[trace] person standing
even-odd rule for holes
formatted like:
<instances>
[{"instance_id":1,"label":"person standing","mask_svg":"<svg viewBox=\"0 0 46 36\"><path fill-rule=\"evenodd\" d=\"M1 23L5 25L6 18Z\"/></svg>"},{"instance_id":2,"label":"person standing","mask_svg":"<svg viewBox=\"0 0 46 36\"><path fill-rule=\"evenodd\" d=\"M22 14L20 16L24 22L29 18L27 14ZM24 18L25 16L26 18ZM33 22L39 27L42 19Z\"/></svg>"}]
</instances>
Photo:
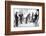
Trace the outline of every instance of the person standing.
<instances>
[{"instance_id":1,"label":"person standing","mask_svg":"<svg viewBox=\"0 0 46 36\"><path fill-rule=\"evenodd\" d=\"M23 13L19 14L20 20L21 25L22 24L23 14L21 14Z\"/></svg>"},{"instance_id":2,"label":"person standing","mask_svg":"<svg viewBox=\"0 0 46 36\"><path fill-rule=\"evenodd\" d=\"M17 28L18 25L18 18L17 13L16 11L15 18L15 22Z\"/></svg>"},{"instance_id":3,"label":"person standing","mask_svg":"<svg viewBox=\"0 0 46 36\"><path fill-rule=\"evenodd\" d=\"M29 18L30 21L30 13L29 13L26 18L26 24Z\"/></svg>"}]
</instances>

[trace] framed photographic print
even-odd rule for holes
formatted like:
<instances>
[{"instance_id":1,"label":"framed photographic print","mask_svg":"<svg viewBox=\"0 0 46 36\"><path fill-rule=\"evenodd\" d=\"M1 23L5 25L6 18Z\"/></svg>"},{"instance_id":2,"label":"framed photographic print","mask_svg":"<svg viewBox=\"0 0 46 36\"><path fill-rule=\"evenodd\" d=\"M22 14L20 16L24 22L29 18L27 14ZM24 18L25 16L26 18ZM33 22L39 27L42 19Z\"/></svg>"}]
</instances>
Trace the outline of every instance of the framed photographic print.
<instances>
[{"instance_id":1,"label":"framed photographic print","mask_svg":"<svg viewBox=\"0 0 46 36\"><path fill-rule=\"evenodd\" d=\"M5 34L8 35L14 35L23 34L27 34L40 33L44 33L45 29L45 10L44 3L40 3L32 2L25 2L13 1L5 1Z\"/></svg>"}]
</instances>

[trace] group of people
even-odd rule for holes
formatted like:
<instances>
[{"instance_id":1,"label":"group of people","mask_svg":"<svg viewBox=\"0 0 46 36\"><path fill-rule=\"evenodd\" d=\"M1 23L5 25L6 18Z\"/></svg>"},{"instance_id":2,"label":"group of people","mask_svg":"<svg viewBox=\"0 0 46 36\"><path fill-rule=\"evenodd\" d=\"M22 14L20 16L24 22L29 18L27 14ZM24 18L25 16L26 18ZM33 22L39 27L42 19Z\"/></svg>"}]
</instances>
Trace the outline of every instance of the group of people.
<instances>
[{"instance_id":1,"label":"group of people","mask_svg":"<svg viewBox=\"0 0 46 36\"><path fill-rule=\"evenodd\" d=\"M20 22L22 25L23 19L23 14L19 14L19 16L18 18L17 13L17 11L14 17L15 17L15 24L17 28L18 24L18 21L19 17L20 17ZM39 15L39 14L36 13L34 16L36 18L33 18L33 12L32 15L32 22L35 22L37 19ZM26 18L26 22L24 23L28 23L28 18L30 21L30 13L29 13Z\"/></svg>"},{"instance_id":2,"label":"group of people","mask_svg":"<svg viewBox=\"0 0 46 36\"><path fill-rule=\"evenodd\" d=\"M16 11L15 18L15 23L17 27L18 25L18 19L19 19L17 15L17 13ZM20 20L21 25L22 23L23 14L19 14Z\"/></svg>"}]
</instances>

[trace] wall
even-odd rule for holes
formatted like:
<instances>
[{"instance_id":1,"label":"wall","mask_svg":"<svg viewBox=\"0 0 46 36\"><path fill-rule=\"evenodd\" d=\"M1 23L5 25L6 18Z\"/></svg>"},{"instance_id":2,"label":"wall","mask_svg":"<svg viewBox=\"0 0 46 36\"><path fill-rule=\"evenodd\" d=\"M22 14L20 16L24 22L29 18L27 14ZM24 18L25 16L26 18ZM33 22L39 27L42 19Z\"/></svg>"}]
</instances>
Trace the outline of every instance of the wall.
<instances>
[{"instance_id":1,"label":"wall","mask_svg":"<svg viewBox=\"0 0 46 36\"><path fill-rule=\"evenodd\" d=\"M5 0L0 0L0 36L5 36ZM18 35L6 35L9 36L46 36L46 33L39 33L41 34L30 34ZM14 1L22 1L26 2L24 1L33 2L37 2L44 3L42 2L46 3L46 1L46 0L11 0ZM45 16L46 14L46 4L45 5ZM46 16L44 17L46 18ZM46 28L45 31L46 32ZM45 26L46 26L46 25L45 24ZM45 19L45 20L46 20L46 19Z\"/></svg>"}]
</instances>

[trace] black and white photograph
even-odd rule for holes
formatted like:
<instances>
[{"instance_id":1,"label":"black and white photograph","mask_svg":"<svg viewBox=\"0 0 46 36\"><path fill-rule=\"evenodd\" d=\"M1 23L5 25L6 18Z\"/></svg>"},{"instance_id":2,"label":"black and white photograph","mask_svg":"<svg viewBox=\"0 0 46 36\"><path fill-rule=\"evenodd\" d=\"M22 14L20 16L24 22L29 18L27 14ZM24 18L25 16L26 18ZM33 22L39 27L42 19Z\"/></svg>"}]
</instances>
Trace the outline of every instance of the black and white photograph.
<instances>
[{"instance_id":1,"label":"black and white photograph","mask_svg":"<svg viewBox=\"0 0 46 36\"><path fill-rule=\"evenodd\" d=\"M38 27L39 25L38 21L39 19L39 9L26 8L14 8L14 13L15 11L14 16L14 27Z\"/></svg>"},{"instance_id":2,"label":"black and white photograph","mask_svg":"<svg viewBox=\"0 0 46 36\"><path fill-rule=\"evenodd\" d=\"M39 27L41 29L40 27L43 27L41 26L42 24L41 24L41 21L42 21L42 16L41 16L42 14L38 12L41 12L41 7L38 7L38 6L22 6L22 5L13 5L11 6L11 30L13 30L14 29L14 31L23 30L24 29L24 30L27 30L27 28L31 30L34 29L34 30L37 29L38 30ZM19 29L17 30L17 29ZM25 29L26 28L26 29ZM15 30L16 29L16 30Z\"/></svg>"},{"instance_id":3,"label":"black and white photograph","mask_svg":"<svg viewBox=\"0 0 46 36\"><path fill-rule=\"evenodd\" d=\"M5 34L8 35L17 35L21 34L19 35L26 34L30 34L43 33L45 32L45 6L44 8L45 4L44 3L32 2L27 2L23 1L25 2L15 1L5 1L5 23L6 21L5 26Z\"/></svg>"}]
</instances>

